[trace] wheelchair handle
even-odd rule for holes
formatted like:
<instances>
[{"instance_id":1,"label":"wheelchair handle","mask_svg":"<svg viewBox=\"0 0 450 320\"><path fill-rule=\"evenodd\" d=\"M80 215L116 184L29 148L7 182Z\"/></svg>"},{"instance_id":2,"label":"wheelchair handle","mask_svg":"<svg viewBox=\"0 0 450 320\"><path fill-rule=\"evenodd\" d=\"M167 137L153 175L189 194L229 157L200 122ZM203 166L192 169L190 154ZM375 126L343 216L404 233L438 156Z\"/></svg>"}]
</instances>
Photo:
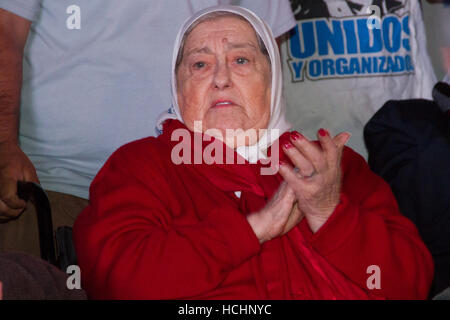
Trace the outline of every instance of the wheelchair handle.
<instances>
[{"instance_id":1,"label":"wheelchair handle","mask_svg":"<svg viewBox=\"0 0 450 320\"><path fill-rule=\"evenodd\" d=\"M27 202L30 201L35 207L37 216L39 236L39 241L41 258L55 266L57 265L57 261L55 253L55 246L54 242L51 209L48 197L45 191L39 184L32 182L17 181L17 196Z\"/></svg>"}]
</instances>

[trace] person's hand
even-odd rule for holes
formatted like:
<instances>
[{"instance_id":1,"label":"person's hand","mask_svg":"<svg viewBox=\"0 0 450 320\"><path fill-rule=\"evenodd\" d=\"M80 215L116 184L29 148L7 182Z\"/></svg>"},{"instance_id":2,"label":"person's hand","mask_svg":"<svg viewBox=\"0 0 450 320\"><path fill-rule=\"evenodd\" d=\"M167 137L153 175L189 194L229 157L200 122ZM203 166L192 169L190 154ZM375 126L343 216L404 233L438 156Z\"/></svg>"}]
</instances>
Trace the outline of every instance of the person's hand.
<instances>
[{"instance_id":1,"label":"person's hand","mask_svg":"<svg viewBox=\"0 0 450 320\"><path fill-rule=\"evenodd\" d=\"M300 222L303 217L303 215L296 204L296 197L292 188L284 181L283 181L278 190L265 207L258 212L253 213L247 216L247 219L253 230L261 243L283 235L289 231Z\"/></svg>"},{"instance_id":2,"label":"person's hand","mask_svg":"<svg viewBox=\"0 0 450 320\"><path fill-rule=\"evenodd\" d=\"M26 202L21 199L17 196L17 181L30 181L39 183L35 168L31 162L17 144L6 142L0 143L0 220L10 219L16 217L22 213L26 206Z\"/></svg>"},{"instance_id":3,"label":"person's hand","mask_svg":"<svg viewBox=\"0 0 450 320\"><path fill-rule=\"evenodd\" d=\"M310 141L300 134L296 132L291 135L290 143L283 144L283 150L295 166L295 168L285 163L280 164L279 173L293 190L295 194L299 209L303 212L312 231L315 232L327 221L340 201L341 181L341 159L344 146L350 137L350 133L341 133L332 139L326 130L320 129L318 133L319 144Z\"/></svg>"}]
</instances>

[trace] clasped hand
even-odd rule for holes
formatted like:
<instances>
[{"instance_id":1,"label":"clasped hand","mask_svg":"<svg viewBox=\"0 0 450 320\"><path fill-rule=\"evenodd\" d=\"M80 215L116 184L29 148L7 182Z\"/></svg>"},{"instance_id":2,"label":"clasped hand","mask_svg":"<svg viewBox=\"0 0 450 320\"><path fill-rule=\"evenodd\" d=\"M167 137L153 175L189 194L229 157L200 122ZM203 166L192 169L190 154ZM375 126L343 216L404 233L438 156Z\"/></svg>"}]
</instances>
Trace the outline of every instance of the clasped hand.
<instances>
[{"instance_id":1,"label":"clasped hand","mask_svg":"<svg viewBox=\"0 0 450 320\"><path fill-rule=\"evenodd\" d=\"M302 135L296 132L291 134L290 141L282 146L283 150L295 167L280 161L279 173L284 179L278 190L265 207L260 211L252 214L247 218L255 233L261 243L286 233L300 222L302 218L306 218L312 232L316 232L329 218L339 203L341 188L341 159L344 146L350 137L349 133L344 132L332 138L327 130L319 129L318 136L319 143L310 141Z\"/></svg>"}]
</instances>

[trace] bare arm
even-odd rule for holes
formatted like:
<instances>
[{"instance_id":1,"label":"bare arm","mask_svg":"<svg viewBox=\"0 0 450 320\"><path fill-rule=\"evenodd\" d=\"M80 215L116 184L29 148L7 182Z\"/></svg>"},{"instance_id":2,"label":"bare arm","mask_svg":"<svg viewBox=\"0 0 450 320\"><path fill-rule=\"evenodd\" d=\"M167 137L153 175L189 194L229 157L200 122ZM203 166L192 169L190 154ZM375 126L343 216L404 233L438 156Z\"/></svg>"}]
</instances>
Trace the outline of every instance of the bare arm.
<instances>
[{"instance_id":1,"label":"bare arm","mask_svg":"<svg viewBox=\"0 0 450 320\"><path fill-rule=\"evenodd\" d=\"M23 51L28 34L31 22L14 14L0 8L0 104L0 144L7 141L17 143L18 121L20 98L20 94L22 79L22 65Z\"/></svg>"},{"instance_id":2,"label":"bare arm","mask_svg":"<svg viewBox=\"0 0 450 320\"><path fill-rule=\"evenodd\" d=\"M39 182L38 180L35 169L31 162L18 146L18 128L20 105L20 95L22 83L22 64L23 52L31 22L14 14L4 10L0 9L0 218L16 216L22 212L26 204L17 197L17 181L19 180Z\"/></svg>"}]
</instances>

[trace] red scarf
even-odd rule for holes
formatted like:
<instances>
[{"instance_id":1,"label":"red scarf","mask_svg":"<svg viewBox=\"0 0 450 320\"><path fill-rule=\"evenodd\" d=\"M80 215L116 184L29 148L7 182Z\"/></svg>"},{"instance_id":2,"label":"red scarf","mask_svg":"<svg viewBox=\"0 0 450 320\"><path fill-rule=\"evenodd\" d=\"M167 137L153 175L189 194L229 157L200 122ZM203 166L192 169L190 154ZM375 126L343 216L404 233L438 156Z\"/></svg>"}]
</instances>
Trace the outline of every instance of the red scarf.
<instances>
[{"instance_id":1,"label":"red scarf","mask_svg":"<svg viewBox=\"0 0 450 320\"><path fill-rule=\"evenodd\" d=\"M295 227L285 235L271 240L264 243L259 254L251 260L253 271L256 279L264 279L264 282L256 281L261 295L264 299L292 299L296 298L323 299L365 299L376 298L363 290L332 266L309 245L299 228ZM251 164L246 161L242 164L237 164L236 160L233 164L195 164L186 166L206 178L221 190L228 193L241 191L240 202L240 210L244 216L262 209L278 188L283 179L279 174L273 175L260 175L260 169L265 166L260 163ZM163 136L172 147L180 142L171 140L171 133L177 129L187 129L179 120L169 120L164 123ZM206 146L214 142L214 138L209 141L203 141L203 134L197 133L197 139L202 138L201 150L194 150L191 155L192 164L194 159L194 152L203 152ZM288 141L290 133L286 132L279 139L279 146ZM277 151L281 161L290 162L280 147ZM297 263L289 263L288 256L296 258ZM235 152L231 152L235 160L240 156ZM223 144L223 155L226 155L227 146ZM194 145L194 135L191 131L191 144ZM277 266L267 261L278 261Z\"/></svg>"}]
</instances>

